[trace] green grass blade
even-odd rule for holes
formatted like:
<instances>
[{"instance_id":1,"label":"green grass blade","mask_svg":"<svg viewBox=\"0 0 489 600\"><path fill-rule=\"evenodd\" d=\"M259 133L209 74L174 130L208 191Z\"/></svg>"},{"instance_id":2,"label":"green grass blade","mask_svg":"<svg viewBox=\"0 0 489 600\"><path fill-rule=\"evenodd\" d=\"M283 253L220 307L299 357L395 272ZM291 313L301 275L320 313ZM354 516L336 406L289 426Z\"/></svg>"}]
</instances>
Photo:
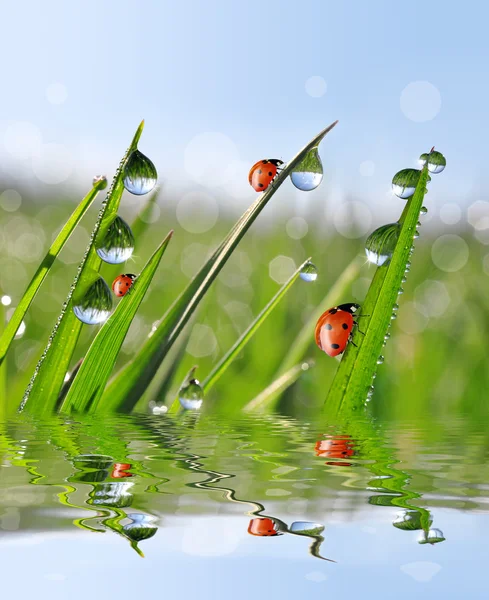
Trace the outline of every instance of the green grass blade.
<instances>
[{"instance_id":1,"label":"green grass blade","mask_svg":"<svg viewBox=\"0 0 489 600\"><path fill-rule=\"evenodd\" d=\"M82 412L88 409L93 412L99 409L104 410L99 404L103 391L112 371L122 344L133 319L148 289L173 234L172 230L152 256L134 282L129 292L119 303L116 309L99 331L91 345L71 386L59 410L66 411L74 410L78 412Z\"/></svg>"},{"instance_id":2,"label":"green grass blade","mask_svg":"<svg viewBox=\"0 0 489 600\"><path fill-rule=\"evenodd\" d=\"M206 395L212 387L224 373L234 359L243 349L261 325L271 313L299 276L302 269L310 259L310 258L300 266L264 308L236 342L213 369L203 382L202 385Z\"/></svg>"},{"instance_id":3,"label":"green grass blade","mask_svg":"<svg viewBox=\"0 0 489 600\"><path fill-rule=\"evenodd\" d=\"M276 404L282 393L298 380L301 375L311 367L311 364L307 362L302 362L294 366L281 375L244 407L244 411L268 411Z\"/></svg>"},{"instance_id":4,"label":"green grass blade","mask_svg":"<svg viewBox=\"0 0 489 600\"><path fill-rule=\"evenodd\" d=\"M239 220L225 239L165 315L153 335L147 341L133 361L120 371L105 390L106 402L116 409L123 404L134 406L151 381L167 353L188 321L201 300L242 238L267 204L277 190L290 174L293 169L311 149L318 145L324 137L338 123L335 122L321 132L308 144L286 165L266 191L264 191Z\"/></svg>"},{"instance_id":5,"label":"green grass blade","mask_svg":"<svg viewBox=\"0 0 489 600\"><path fill-rule=\"evenodd\" d=\"M2 363L6 355L18 329L22 322L28 309L56 258L59 254L70 237L75 228L91 205L104 182L99 181L88 193L74 211L54 241L33 277L0 338L0 364Z\"/></svg>"},{"instance_id":6,"label":"green grass blade","mask_svg":"<svg viewBox=\"0 0 489 600\"><path fill-rule=\"evenodd\" d=\"M356 256L351 262L336 281L330 289L323 300L309 318L292 343L288 352L281 363L278 374L284 373L303 360L308 350L313 346L315 347L314 330L317 321L323 312L336 304L345 297L346 292L356 278L362 265L365 264L365 257Z\"/></svg>"},{"instance_id":7,"label":"green grass blade","mask_svg":"<svg viewBox=\"0 0 489 600\"><path fill-rule=\"evenodd\" d=\"M408 261L426 189L428 174L426 166L422 170L414 195L408 200L400 220L401 228L398 241L391 259L387 266L378 267L361 308L361 313L369 316L359 320L363 335L355 328L352 341L358 346L349 343L336 373L326 402L326 409L331 415L343 409L354 409L363 405L377 369L377 362L382 350L385 335L391 322L391 318Z\"/></svg>"},{"instance_id":8,"label":"green grass blade","mask_svg":"<svg viewBox=\"0 0 489 600\"><path fill-rule=\"evenodd\" d=\"M72 312L72 297L78 283L83 283L86 273L99 272L102 262L95 250L97 238L117 214L121 198L124 190L123 179L123 172L124 166L130 154L136 149L144 127L144 120L137 131L117 170L110 188L100 210L89 244L69 292L62 311L56 323L21 403L20 410L24 409L26 405L31 410L41 414L51 413L54 409L73 355L80 333L82 324Z\"/></svg>"}]
</instances>

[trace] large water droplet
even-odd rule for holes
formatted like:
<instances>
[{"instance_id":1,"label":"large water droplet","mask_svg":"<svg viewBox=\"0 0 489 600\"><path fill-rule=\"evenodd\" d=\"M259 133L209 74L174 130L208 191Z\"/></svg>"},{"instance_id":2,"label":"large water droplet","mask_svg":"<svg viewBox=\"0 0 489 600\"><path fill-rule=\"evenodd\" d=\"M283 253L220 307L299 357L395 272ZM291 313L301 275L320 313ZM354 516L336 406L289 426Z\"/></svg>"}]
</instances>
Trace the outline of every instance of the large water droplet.
<instances>
[{"instance_id":1,"label":"large water droplet","mask_svg":"<svg viewBox=\"0 0 489 600\"><path fill-rule=\"evenodd\" d=\"M446 165L446 160L443 154L437 151L433 151L431 152L422 154L419 159L420 164L423 166L427 163L428 169L430 173L437 174L441 172L445 169Z\"/></svg>"},{"instance_id":2,"label":"large water droplet","mask_svg":"<svg viewBox=\"0 0 489 600\"><path fill-rule=\"evenodd\" d=\"M192 379L186 384L181 387L179 393L179 400L182 407L188 410L196 410L200 408L202 404L204 395L202 387L197 379Z\"/></svg>"},{"instance_id":3,"label":"large water droplet","mask_svg":"<svg viewBox=\"0 0 489 600\"><path fill-rule=\"evenodd\" d=\"M152 161L138 150L134 150L129 157L124 167L123 180L126 190L135 195L143 195L148 193L155 187L157 180L157 171Z\"/></svg>"},{"instance_id":4,"label":"large water droplet","mask_svg":"<svg viewBox=\"0 0 489 600\"><path fill-rule=\"evenodd\" d=\"M318 275L317 269L315 265L311 262L307 262L301 270L300 273L300 278L307 282L312 282L316 280Z\"/></svg>"},{"instance_id":5,"label":"large water droplet","mask_svg":"<svg viewBox=\"0 0 489 600\"><path fill-rule=\"evenodd\" d=\"M139 542L150 538L156 534L158 528L154 524L155 518L149 515L133 513L127 516L131 519L131 522L123 526L123 531L132 541Z\"/></svg>"},{"instance_id":6,"label":"large water droplet","mask_svg":"<svg viewBox=\"0 0 489 600\"><path fill-rule=\"evenodd\" d=\"M105 175L98 175L93 177L93 187L97 187L98 190L102 190L106 189L108 184L107 179Z\"/></svg>"},{"instance_id":7,"label":"large water droplet","mask_svg":"<svg viewBox=\"0 0 489 600\"><path fill-rule=\"evenodd\" d=\"M73 300L73 311L77 318L84 323L89 325L100 324L106 321L110 314L112 307L112 297L111 292L107 284L103 278L99 277L82 292L77 294L77 298Z\"/></svg>"},{"instance_id":8,"label":"large water droplet","mask_svg":"<svg viewBox=\"0 0 489 600\"><path fill-rule=\"evenodd\" d=\"M322 181L323 177L323 166L318 151L318 147L315 147L308 152L305 157L293 170L290 176L293 185L300 190L305 191L311 191L318 187Z\"/></svg>"},{"instance_id":9,"label":"large water droplet","mask_svg":"<svg viewBox=\"0 0 489 600\"><path fill-rule=\"evenodd\" d=\"M368 261L379 266L386 264L389 262L392 256L399 237L400 229L400 225L397 223L391 223L380 227L370 234L365 243L365 250Z\"/></svg>"},{"instance_id":10,"label":"large water droplet","mask_svg":"<svg viewBox=\"0 0 489 600\"><path fill-rule=\"evenodd\" d=\"M392 187L394 194L403 199L408 198L413 195L420 176L420 171L416 169L407 168L400 171L392 178Z\"/></svg>"},{"instance_id":11,"label":"large water droplet","mask_svg":"<svg viewBox=\"0 0 489 600\"><path fill-rule=\"evenodd\" d=\"M293 533L298 535L313 536L319 536L324 530L324 525L318 523L312 522L301 521L297 521L290 524L289 531Z\"/></svg>"},{"instance_id":12,"label":"large water droplet","mask_svg":"<svg viewBox=\"0 0 489 600\"><path fill-rule=\"evenodd\" d=\"M418 539L418 544L434 544L442 542L446 539L443 533L440 529L433 528L428 531L423 531Z\"/></svg>"},{"instance_id":13,"label":"large water droplet","mask_svg":"<svg viewBox=\"0 0 489 600\"><path fill-rule=\"evenodd\" d=\"M377 360L377 364L379 365L384 363L384 356L380 355Z\"/></svg>"},{"instance_id":14,"label":"large water droplet","mask_svg":"<svg viewBox=\"0 0 489 600\"><path fill-rule=\"evenodd\" d=\"M102 235L102 241L97 244L96 251L100 258L106 262L112 264L119 264L128 260L132 255L135 243L134 237L128 224L121 218L121 217L116 216Z\"/></svg>"}]
</instances>

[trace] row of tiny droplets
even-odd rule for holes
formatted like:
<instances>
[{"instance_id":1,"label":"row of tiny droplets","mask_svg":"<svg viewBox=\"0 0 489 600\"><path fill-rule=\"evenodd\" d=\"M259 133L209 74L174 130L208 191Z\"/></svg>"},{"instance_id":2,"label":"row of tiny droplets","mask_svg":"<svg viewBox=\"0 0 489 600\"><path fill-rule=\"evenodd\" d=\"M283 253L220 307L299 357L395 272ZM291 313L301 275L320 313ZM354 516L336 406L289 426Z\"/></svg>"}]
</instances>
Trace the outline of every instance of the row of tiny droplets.
<instances>
[{"instance_id":1,"label":"row of tiny droplets","mask_svg":"<svg viewBox=\"0 0 489 600\"><path fill-rule=\"evenodd\" d=\"M54 326L45 348L37 364L28 386L25 392L19 407L19 412L22 411L28 399L36 378L39 372L40 368L48 353L52 343L70 302L93 243L97 235L110 198L113 192L117 180L128 158L132 148L129 147L121 161L118 167L110 187L102 204L93 230L87 247L77 271L65 302L63 303L61 312Z\"/></svg>"},{"instance_id":2,"label":"row of tiny droplets","mask_svg":"<svg viewBox=\"0 0 489 600\"><path fill-rule=\"evenodd\" d=\"M372 376L372 381L367 393L365 404L369 403L374 393L374 381L378 373L375 371ZM413 243L408 254L411 256L414 251L414 241L421 236L417 228L413 236ZM407 274L410 270L411 262L407 261L404 275L401 281L404 284L407 280ZM393 312L391 316L391 322L397 318L397 312L400 306L396 303L393 307ZM385 347L390 337L389 329L391 325L389 324L388 330L385 335L383 345ZM377 360L377 365L383 364L384 360L384 356L381 354ZM428 210L426 207L422 206L419 214L423 215L427 214ZM401 286L398 291L398 296L404 293L404 289ZM421 222L417 221L417 227L421 227Z\"/></svg>"}]
</instances>

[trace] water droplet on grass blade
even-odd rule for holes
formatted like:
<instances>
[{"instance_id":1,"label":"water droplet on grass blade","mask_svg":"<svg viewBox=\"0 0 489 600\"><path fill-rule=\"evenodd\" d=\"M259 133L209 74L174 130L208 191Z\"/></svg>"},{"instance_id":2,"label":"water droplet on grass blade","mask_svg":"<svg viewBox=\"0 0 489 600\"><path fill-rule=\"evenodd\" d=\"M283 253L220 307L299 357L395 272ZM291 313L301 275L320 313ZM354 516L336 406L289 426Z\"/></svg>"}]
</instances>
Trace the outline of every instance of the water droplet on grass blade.
<instances>
[{"instance_id":1,"label":"water droplet on grass blade","mask_svg":"<svg viewBox=\"0 0 489 600\"><path fill-rule=\"evenodd\" d=\"M415 232L413 236L413 239L418 239L420 236L420 234L418 230L415 230Z\"/></svg>"},{"instance_id":2,"label":"water droplet on grass blade","mask_svg":"<svg viewBox=\"0 0 489 600\"><path fill-rule=\"evenodd\" d=\"M199 381L196 379L192 379L181 387L179 393L179 400L182 407L188 410L196 410L200 409L203 401L204 393Z\"/></svg>"},{"instance_id":3,"label":"water droplet on grass blade","mask_svg":"<svg viewBox=\"0 0 489 600\"><path fill-rule=\"evenodd\" d=\"M100 324L106 321L110 314L112 307L112 297L111 292L107 284L103 278L99 277L83 291L77 294L77 298L73 300L73 311L77 318L84 323L90 325Z\"/></svg>"},{"instance_id":4,"label":"water droplet on grass blade","mask_svg":"<svg viewBox=\"0 0 489 600\"><path fill-rule=\"evenodd\" d=\"M443 154L437 151L433 151L429 153L424 153L420 156L419 161L422 166L423 166L427 163L428 170L430 173L437 174L441 172L445 169L446 165L446 160Z\"/></svg>"},{"instance_id":5,"label":"water droplet on grass blade","mask_svg":"<svg viewBox=\"0 0 489 600\"><path fill-rule=\"evenodd\" d=\"M158 529L154 524L155 518L149 515L133 513L127 516L131 519L131 523L124 525L123 528L124 533L132 540L138 542L148 539L155 535Z\"/></svg>"},{"instance_id":6,"label":"water droplet on grass blade","mask_svg":"<svg viewBox=\"0 0 489 600\"><path fill-rule=\"evenodd\" d=\"M96 251L100 258L104 261L111 264L118 264L127 261L132 255L135 243L134 237L128 224L121 218L121 217L116 216L106 230L101 242L97 246Z\"/></svg>"},{"instance_id":7,"label":"water droplet on grass blade","mask_svg":"<svg viewBox=\"0 0 489 600\"><path fill-rule=\"evenodd\" d=\"M295 534L309 536L319 536L324 530L324 525L318 523L312 522L301 521L297 521L290 524L289 531Z\"/></svg>"},{"instance_id":8,"label":"water droplet on grass blade","mask_svg":"<svg viewBox=\"0 0 489 600\"><path fill-rule=\"evenodd\" d=\"M143 195L148 193L155 187L157 180L157 171L152 161L138 150L134 150L129 157L124 168L123 180L126 190L135 195Z\"/></svg>"},{"instance_id":9,"label":"water droplet on grass blade","mask_svg":"<svg viewBox=\"0 0 489 600\"><path fill-rule=\"evenodd\" d=\"M377 360L377 364L379 365L384 363L384 356L380 355Z\"/></svg>"},{"instance_id":10,"label":"water droplet on grass blade","mask_svg":"<svg viewBox=\"0 0 489 600\"><path fill-rule=\"evenodd\" d=\"M442 542L446 539L443 533L440 529L433 528L427 532L423 531L418 539L419 544L433 544Z\"/></svg>"},{"instance_id":11,"label":"water droplet on grass blade","mask_svg":"<svg viewBox=\"0 0 489 600\"><path fill-rule=\"evenodd\" d=\"M420 214L422 215L426 215L428 213L428 209L424 206L422 206L420 210Z\"/></svg>"},{"instance_id":12,"label":"water droplet on grass blade","mask_svg":"<svg viewBox=\"0 0 489 600\"><path fill-rule=\"evenodd\" d=\"M316 280L318 275L317 269L315 265L311 262L307 262L301 270L300 273L300 278L307 282L312 282Z\"/></svg>"},{"instance_id":13,"label":"water droplet on grass blade","mask_svg":"<svg viewBox=\"0 0 489 600\"><path fill-rule=\"evenodd\" d=\"M413 195L420 176L420 171L416 169L403 169L394 175L392 182L392 187L394 194L403 199L406 199Z\"/></svg>"},{"instance_id":14,"label":"water droplet on grass blade","mask_svg":"<svg viewBox=\"0 0 489 600\"><path fill-rule=\"evenodd\" d=\"M107 179L105 175L98 175L93 177L93 187L97 187L100 191L106 189L108 184Z\"/></svg>"},{"instance_id":15,"label":"water droplet on grass blade","mask_svg":"<svg viewBox=\"0 0 489 600\"><path fill-rule=\"evenodd\" d=\"M308 152L303 160L295 167L290 176L292 182L295 187L302 191L310 191L316 189L322 181L323 177L323 168L317 146Z\"/></svg>"},{"instance_id":16,"label":"water droplet on grass blade","mask_svg":"<svg viewBox=\"0 0 489 600\"><path fill-rule=\"evenodd\" d=\"M380 227L370 234L365 243L365 250L368 261L379 266L381 266L388 263L392 256L399 237L400 229L400 225L397 223L391 223Z\"/></svg>"},{"instance_id":17,"label":"water droplet on grass blade","mask_svg":"<svg viewBox=\"0 0 489 600\"><path fill-rule=\"evenodd\" d=\"M388 340L390 337L390 333L386 333L384 337L384 340L387 341L388 341Z\"/></svg>"}]
</instances>

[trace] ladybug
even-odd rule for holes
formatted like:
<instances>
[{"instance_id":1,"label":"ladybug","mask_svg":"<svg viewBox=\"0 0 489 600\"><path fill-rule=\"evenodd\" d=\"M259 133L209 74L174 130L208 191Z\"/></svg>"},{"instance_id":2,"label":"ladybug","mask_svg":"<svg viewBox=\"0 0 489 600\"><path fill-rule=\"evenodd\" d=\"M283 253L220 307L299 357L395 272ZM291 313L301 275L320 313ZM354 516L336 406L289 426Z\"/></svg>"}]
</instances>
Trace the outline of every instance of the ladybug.
<instances>
[{"instance_id":1,"label":"ladybug","mask_svg":"<svg viewBox=\"0 0 489 600\"><path fill-rule=\"evenodd\" d=\"M283 164L283 161L276 159L263 159L254 164L249 173L249 182L255 191L260 192L266 190L277 174L279 166Z\"/></svg>"},{"instance_id":2,"label":"ladybug","mask_svg":"<svg viewBox=\"0 0 489 600\"><path fill-rule=\"evenodd\" d=\"M343 304L332 308L323 313L318 320L315 330L315 337L316 343L320 349L330 356L334 357L344 352L347 344L351 339L353 327L358 324L353 317L354 313L361 307L357 304L352 303L348 304Z\"/></svg>"},{"instance_id":3,"label":"ladybug","mask_svg":"<svg viewBox=\"0 0 489 600\"><path fill-rule=\"evenodd\" d=\"M274 536L279 534L278 526L272 519L268 518L255 518L250 521L248 528L248 532L252 535L259 536Z\"/></svg>"},{"instance_id":4,"label":"ladybug","mask_svg":"<svg viewBox=\"0 0 489 600\"><path fill-rule=\"evenodd\" d=\"M117 297L122 297L128 292L137 276L133 274L121 274L113 281L112 285L112 289Z\"/></svg>"},{"instance_id":5,"label":"ladybug","mask_svg":"<svg viewBox=\"0 0 489 600\"><path fill-rule=\"evenodd\" d=\"M132 465L127 463L115 463L112 470L111 474L111 478L120 478L133 477L132 473L128 472Z\"/></svg>"},{"instance_id":6,"label":"ladybug","mask_svg":"<svg viewBox=\"0 0 489 600\"><path fill-rule=\"evenodd\" d=\"M319 457L324 457L332 459L342 459L353 456L354 454L353 442L350 436L343 436L330 436L325 439L318 440L315 445L315 454ZM336 461L332 462L329 461L324 464L332 466L351 466L352 463Z\"/></svg>"}]
</instances>

